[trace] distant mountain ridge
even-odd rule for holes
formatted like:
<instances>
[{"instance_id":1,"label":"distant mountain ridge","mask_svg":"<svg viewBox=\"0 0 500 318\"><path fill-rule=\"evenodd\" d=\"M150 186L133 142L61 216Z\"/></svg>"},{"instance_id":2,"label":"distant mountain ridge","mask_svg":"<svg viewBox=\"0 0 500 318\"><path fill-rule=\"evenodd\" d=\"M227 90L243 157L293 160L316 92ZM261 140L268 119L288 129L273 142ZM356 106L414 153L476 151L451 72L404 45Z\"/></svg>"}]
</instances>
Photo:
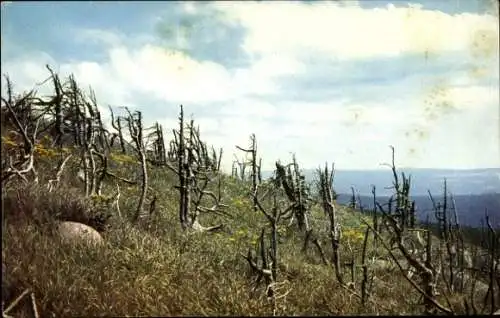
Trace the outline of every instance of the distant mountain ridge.
<instances>
[{"instance_id":1,"label":"distant mountain ridge","mask_svg":"<svg viewBox=\"0 0 500 318\"><path fill-rule=\"evenodd\" d=\"M452 195L455 201L458 220L460 224L473 227L481 227L485 221L485 212L487 212L491 223L494 228L500 228L500 193L486 193L477 195ZM434 212L432 202L428 196L412 196L411 199L415 202L418 221L427 221L428 216L431 223L435 223ZM369 210L373 209L373 196L360 196L359 198L364 209ZM346 205L350 203L351 199L351 195L347 194L339 194L337 200L338 203ZM388 202L389 197L385 196L378 196L377 200L380 204L384 204ZM443 202L443 195L433 195L436 202ZM450 213L451 221L455 219L450 209ZM448 204L453 205L448 200Z\"/></svg>"},{"instance_id":2,"label":"distant mountain ridge","mask_svg":"<svg viewBox=\"0 0 500 318\"><path fill-rule=\"evenodd\" d=\"M485 211L489 214L494 227L500 227L500 168L462 170L442 169L398 169L399 176L402 171L407 176L411 175L412 181L411 196L416 202L418 220L425 221L429 214L431 223L435 221L432 212L432 203L428 195L428 190L437 201L442 201L444 180L446 178L448 193L454 195L459 219L462 224L476 227L481 225L481 221L484 221ZM364 207L369 209L373 206L372 185L375 185L378 200L385 203L393 192L390 188L393 181L392 171L388 168L379 170L335 170L334 187L339 196L337 201L342 204L348 204L351 198L351 187L353 187L357 196L359 195ZM304 169L303 173L308 181L315 179L315 171L311 169ZM272 173L264 172L262 177L269 177Z\"/></svg>"},{"instance_id":3,"label":"distant mountain ridge","mask_svg":"<svg viewBox=\"0 0 500 318\"><path fill-rule=\"evenodd\" d=\"M477 195L487 193L500 193L500 168L495 168L464 170L440 169L426 169L405 168L398 169L398 173L404 172L407 176L411 175L412 179L412 184L411 193L414 195L428 195L428 190L434 195L442 194L443 190L443 184L445 177L447 181L448 190L455 195ZM376 186L377 195L382 196L390 195L393 192L387 188L392 186L392 171L389 169L382 169L378 170L335 170L334 185L337 193L351 193L351 187L354 187L355 191L361 195L371 195L372 185ZM303 172L307 180L313 180L316 171L312 169L304 169ZM263 177L271 176L271 172L264 172Z\"/></svg>"},{"instance_id":4,"label":"distant mountain ridge","mask_svg":"<svg viewBox=\"0 0 500 318\"><path fill-rule=\"evenodd\" d=\"M404 172L407 176L411 175L412 179L412 186L411 193L414 195L427 195L429 190L434 195L443 193L443 183L446 178L448 190L455 195L474 195L488 193L500 193L500 169L492 168L490 169L458 170L432 169L398 169L399 173ZM358 191L360 195L371 195L371 185L375 185L377 189L377 194L382 196L389 195L393 192L386 188L392 186L392 173L390 169L385 170L378 170L356 171L342 170L336 171L334 181L335 188L338 193L351 193L351 187ZM309 177L312 177L313 171L309 171Z\"/></svg>"}]
</instances>

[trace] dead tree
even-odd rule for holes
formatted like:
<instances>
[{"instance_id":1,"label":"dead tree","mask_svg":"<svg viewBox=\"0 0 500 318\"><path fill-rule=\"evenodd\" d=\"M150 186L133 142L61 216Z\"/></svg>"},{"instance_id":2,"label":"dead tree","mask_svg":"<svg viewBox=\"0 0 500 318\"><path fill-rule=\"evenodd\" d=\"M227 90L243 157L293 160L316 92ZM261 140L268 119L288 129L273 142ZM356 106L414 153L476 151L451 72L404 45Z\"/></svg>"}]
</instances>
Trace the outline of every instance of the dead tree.
<instances>
[{"instance_id":1,"label":"dead tree","mask_svg":"<svg viewBox=\"0 0 500 318\"><path fill-rule=\"evenodd\" d=\"M330 171L328 170L328 166L326 163L323 171L318 167L317 173L320 181L317 183L318 191L322 199L322 204L323 210L329 221L329 231L332 250L332 263L334 267L337 280L342 285L344 285L344 281L341 267L340 246L341 232L340 225L337 218L336 209L334 202L334 195L335 193L333 187L334 167L333 163Z\"/></svg>"},{"instance_id":2,"label":"dead tree","mask_svg":"<svg viewBox=\"0 0 500 318\"><path fill-rule=\"evenodd\" d=\"M405 269L400 259L396 257L392 247L384 239L380 233L364 220L361 221L371 230L399 268L404 277L424 298L425 312L429 313L436 309L448 314L452 314L453 310L450 306L446 306L440 303L436 298L437 293L436 288L439 276L439 272L432 255L432 245L431 234L429 230L426 231L425 252L423 256L417 248L410 249L406 240L407 236L408 223L406 218L411 212L412 207L409 203L409 199L410 179L402 174L403 186L400 186L398 175L394 162L394 149L392 146L392 165L390 165L394 178L393 182L395 194L391 198L390 202L392 202L392 198L396 197L394 209L397 213L392 213L393 206L389 203L387 211L379 202L376 202L378 210L382 212L382 216L388 233L391 237L392 242L396 244L396 249L401 253L409 268ZM420 278L420 282L415 281L414 276ZM412 271L417 275L409 275ZM424 241L419 243L423 245Z\"/></svg>"},{"instance_id":3,"label":"dead tree","mask_svg":"<svg viewBox=\"0 0 500 318\"><path fill-rule=\"evenodd\" d=\"M164 166L166 163L167 157L166 159L167 154L166 152L163 134L163 129L161 125L157 122L152 127L153 131L147 137L148 139L152 139L151 143L152 149L147 151L148 155L147 159L152 165L157 166Z\"/></svg>"},{"instance_id":4,"label":"dead tree","mask_svg":"<svg viewBox=\"0 0 500 318\"><path fill-rule=\"evenodd\" d=\"M251 145L249 149L245 149L240 147L236 145L236 148L247 153L250 153L251 157L248 163L251 165L252 171L250 176L252 183L252 193L255 193L256 191L259 180L261 180L260 173L260 168L257 163L257 145L256 141L255 134L250 135ZM253 203L253 208L256 213L257 210L257 200L254 196ZM244 173L244 170L240 170L243 177Z\"/></svg>"},{"instance_id":5,"label":"dead tree","mask_svg":"<svg viewBox=\"0 0 500 318\"><path fill-rule=\"evenodd\" d=\"M54 144L59 147L62 147L62 138L64 134L63 123L63 108L62 101L63 103L64 92L59 78L57 74L51 69L49 65L45 65L51 74L52 79L55 91L55 95L50 103L50 104L54 106L55 116L55 128L56 136L55 134Z\"/></svg>"},{"instance_id":6,"label":"dead tree","mask_svg":"<svg viewBox=\"0 0 500 318\"><path fill-rule=\"evenodd\" d=\"M85 195L88 196L94 193L96 185L95 174L96 176L96 166L93 154L92 149L94 142L95 137L93 127L92 128L93 123L91 117L86 116L83 118L85 130L85 135L83 139L83 147L81 147L81 161L83 166L85 187Z\"/></svg>"},{"instance_id":7,"label":"dead tree","mask_svg":"<svg viewBox=\"0 0 500 318\"><path fill-rule=\"evenodd\" d=\"M61 83L58 75L47 65L54 89L54 95L43 99L36 97L33 91L17 99L13 98L11 83L7 78L7 95L2 100L2 116L7 115L5 119L14 127L26 127L26 136L33 136L32 140L17 151L18 157L12 169L2 162L2 182L10 178L16 170L22 175L29 171L34 172L34 158L35 150L43 144L37 144L36 136L45 132L45 136L51 136L53 141L52 147L57 146L60 151L63 145L70 143L80 151L81 163L83 167L82 176L84 180L85 195L101 194L104 177L108 175L107 166L107 157L110 149L108 141L109 133L103 126L95 95L91 89L89 97L79 88L74 76L70 75L65 83ZM59 182L65 167L74 153L66 157L59 165L55 174L55 178L48 180L47 186L49 191L53 191ZM17 134L23 138L23 132ZM21 161L25 157L26 161ZM95 159L100 159L100 163ZM14 116L10 110L13 110Z\"/></svg>"},{"instance_id":8,"label":"dead tree","mask_svg":"<svg viewBox=\"0 0 500 318\"><path fill-rule=\"evenodd\" d=\"M236 166L236 162L234 161L232 162L231 173L231 177L233 178L237 178L238 174L237 173L238 171Z\"/></svg>"},{"instance_id":9,"label":"dead tree","mask_svg":"<svg viewBox=\"0 0 500 318\"><path fill-rule=\"evenodd\" d=\"M454 214L454 226L453 228L455 241L451 247L449 252L455 251L456 256L456 267L458 271L458 284L454 284L454 289L458 289L459 293L463 293L465 288L465 279L466 269L471 266L471 261L469 253L466 249L463 232L459 221L457 207L453 195L450 195L452 206L452 210ZM452 258L452 253L449 253L450 261Z\"/></svg>"},{"instance_id":10,"label":"dead tree","mask_svg":"<svg viewBox=\"0 0 500 318\"><path fill-rule=\"evenodd\" d=\"M180 203L180 209L179 213L181 225L185 229L190 226L189 213L191 201L190 194L191 196L191 191L190 178L192 178L192 171L190 168L186 149L186 145L184 135L184 117L183 108L181 104L179 120L180 127L179 128L179 138L177 148L178 171L176 171L179 177ZM175 131L173 136L176 136Z\"/></svg>"},{"instance_id":11,"label":"dead tree","mask_svg":"<svg viewBox=\"0 0 500 318\"><path fill-rule=\"evenodd\" d=\"M305 230L307 233L310 229L308 217L309 210L312 202L312 197L310 193L310 190L305 181L305 177L300 171L300 170L294 154L292 163L286 166L282 166L280 162L276 162L275 182L278 186L282 186L287 197L291 205L291 211L290 216L285 217L286 219L291 218L292 221L297 218L298 227L300 231Z\"/></svg>"},{"instance_id":12,"label":"dead tree","mask_svg":"<svg viewBox=\"0 0 500 318\"><path fill-rule=\"evenodd\" d=\"M350 201L349 206L350 209L354 210L358 207L357 204L356 198L355 191L354 187L351 187L351 197Z\"/></svg>"},{"instance_id":13,"label":"dead tree","mask_svg":"<svg viewBox=\"0 0 500 318\"><path fill-rule=\"evenodd\" d=\"M199 129L194 128L194 122L192 119L189 125L185 125L183 108L181 104L179 119L179 130L173 130L174 140L170 144L170 151L176 150L176 153L170 153L169 157L177 159L177 167L172 166L168 161L165 165L179 177L179 185L175 186L179 191L180 196L179 203L179 219L183 229L192 229L196 231L214 231L221 228L222 224L210 227L204 227L199 224L198 219L199 215L204 212L217 213L225 215L224 210L227 206L222 203L221 181L218 169L220 166L220 156L218 159L215 151L212 152L212 158L207 150L206 144L201 141ZM209 184L212 184L215 180L219 181L217 185L218 189L217 194L207 190ZM205 198L210 198L213 204L210 208L202 205Z\"/></svg>"},{"instance_id":14,"label":"dead tree","mask_svg":"<svg viewBox=\"0 0 500 318\"><path fill-rule=\"evenodd\" d=\"M241 161L234 155L235 160L233 161L232 168L232 176L241 180L244 181L245 179L246 174L245 174L248 163L247 161L241 160Z\"/></svg>"},{"instance_id":15,"label":"dead tree","mask_svg":"<svg viewBox=\"0 0 500 318\"><path fill-rule=\"evenodd\" d=\"M72 154L69 154L61 163L58 168L55 178L56 179L50 179L47 186L48 192L52 192L55 188L56 189L59 183L65 166L68 161L72 156Z\"/></svg>"},{"instance_id":16,"label":"dead tree","mask_svg":"<svg viewBox=\"0 0 500 318\"><path fill-rule=\"evenodd\" d=\"M102 183L106 175L108 162L107 157L110 150L109 142L104 141L108 139L107 132L104 128L101 120L101 116L92 89L90 92L90 101L87 101L82 94L82 101L85 107L83 114L84 114L84 123L81 125L84 127L85 135L83 139L82 160L85 168L87 168L87 182L86 193L93 194L101 194ZM96 160L96 155L100 160L100 169L98 166Z\"/></svg>"},{"instance_id":17,"label":"dead tree","mask_svg":"<svg viewBox=\"0 0 500 318\"><path fill-rule=\"evenodd\" d=\"M174 132L174 140L171 140L169 143L169 149L167 153L167 157L170 162L174 162L178 160L178 159L176 156L178 152L178 151L176 148L178 144L177 141L177 136L175 132L175 130L173 130Z\"/></svg>"},{"instance_id":18,"label":"dead tree","mask_svg":"<svg viewBox=\"0 0 500 318\"><path fill-rule=\"evenodd\" d=\"M369 228L367 228L364 235L362 255L361 261L362 271L362 280L360 285L361 291L361 303L364 307L368 298L370 294L371 289L373 286L374 276L369 274L369 269L367 257L367 251L369 235L371 232Z\"/></svg>"},{"instance_id":19,"label":"dead tree","mask_svg":"<svg viewBox=\"0 0 500 318\"><path fill-rule=\"evenodd\" d=\"M123 118L120 116L115 117L112 109L110 105L109 107L111 116L111 124L113 128L117 131L117 133L113 133L110 142L112 148L114 141L117 137L118 138L121 151L123 154L127 154L126 153L125 143L122 130L121 122Z\"/></svg>"},{"instance_id":20,"label":"dead tree","mask_svg":"<svg viewBox=\"0 0 500 318\"><path fill-rule=\"evenodd\" d=\"M88 195L94 194L101 195L104 178L106 177L108 166L108 156L111 149L109 141L109 132L104 128L94 91L90 88L88 97L84 94L78 86L72 74L68 79L69 83L69 89L63 92L64 96L68 96L68 102L65 104L66 110L65 122L69 120L68 126L66 130L72 134L75 145L80 148L81 158L81 163L83 166L85 194ZM96 161L96 155L100 162L100 166Z\"/></svg>"},{"instance_id":21,"label":"dead tree","mask_svg":"<svg viewBox=\"0 0 500 318\"><path fill-rule=\"evenodd\" d=\"M79 87L73 75L70 75L67 82L63 85L60 81L58 76L53 72L49 68L53 82L56 96L49 102L39 102L40 105L44 105L55 109L54 118L56 129L55 144L62 147L66 135L72 135L73 142L75 146L80 148L81 163L83 167L84 187L86 196L96 193L100 194L106 167L99 169L94 156L98 155L101 160L101 167L106 164L105 156L109 150L109 146L107 132L103 125L94 92L90 88L90 97L86 96Z\"/></svg>"},{"instance_id":22,"label":"dead tree","mask_svg":"<svg viewBox=\"0 0 500 318\"><path fill-rule=\"evenodd\" d=\"M311 241L318 251L320 255L320 257L324 265L328 265L329 263L321 245L321 244L317 236L314 234L312 229L311 229L307 231L304 239L304 243L302 248L302 252L306 253L308 249L308 245Z\"/></svg>"},{"instance_id":23,"label":"dead tree","mask_svg":"<svg viewBox=\"0 0 500 318\"><path fill-rule=\"evenodd\" d=\"M137 158L141 166L141 193L137 207L134 215L132 220L135 224L143 214L143 208L148 188L148 178L146 158L146 147L143 136L143 126L142 113L138 111L131 113L127 107L125 108L128 113L128 117L125 118L128 125L128 130L134 146L134 150Z\"/></svg>"},{"instance_id":24,"label":"dead tree","mask_svg":"<svg viewBox=\"0 0 500 318\"><path fill-rule=\"evenodd\" d=\"M382 208L384 215L390 222L390 229L394 231L392 235L398 236L397 247L412 270L416 272L417 276L421 278L421 284L419 284L411 277L415 275L409 275L409 271L405 268L400 260L395 255L389 244L385 241L380 233L374 229L371 225L364 221L365 225L375 234L382 245L388 252L392 259L398 267L406 280L424 297L425 311L430 313L434 307L448 314L453 313L452 309L448 308L440 303L436 299L436 277L438 273L435 267L432 263L432 253L431 236L430 231L426 231L427 235L427 241L425 258L421 259L409 250L405 244L403 238L402 230L398 222L394 217L387 214Z\"/></svg>"},{"instance_id":25,"label":"dead tree","mask_svg":"<svg viewBox=\"0 0 500 318\"><path fill-rule=\"evenodd\" d=\"M410 198L410 194L411 176L406 176L403 171L401 174L402 181L399 177L395 165L395 160L394 147L390 146L392 153L392 160L391 164L384 164L391 168L393 176L393 187L395 194L395 201L396 207L394 211L394 215L396 219L397 219L403 230L409 227L413 224L414 225L416 217L415 214L415 203Z\"/></svg>"},{"instance_id":26,"label":"dead tree","mask_svg":"<svg viewBox=\"0 0 500 318\"><path fill-rule=\"evenodd\" d=\"M43 114L39 116L36 122L30 122L31 114L25 114L25 112L31 112L30 108L25 106L26 103L30 103L34 93L32 91L19 98L14 98L12 90L12 85L9 78L5 76L7 84L7 98L2 97L2 109L6 108L10 119L15 127L17 135L21 136L22 144L17 146L15 152L17 157L15 161L11 155L8 156L8 166L2 167L2 171L1 182L3 187L15 176L21 177L28 184L28 180L25 175L29 173L33 174L33 181L38 183L38 176L34 164L34 158L35 146L37 143L37 134L40 123L43 118ZM25 118L26 121L22 124L19 118L20 116Z\"/></svg>"},{"instance_id":27,"label":"dead tree","mask_svg":"<svg viewBox=\"0 0 500 318\"><path fill-rule=\"evenodd\" d=\"M97 139L96 148L107 153L111 150L110 145L109 139L110 135L109 131L105 129L102 120L101 114L98 108L97 102L94 90L91 87L89 90L89 97L91 104L92 108L94 108L94 118L95 126L97 129Z\"/></svg>"},{"instance_id":28,"label":"dead tree","mask_svg":"<svg viewBox=\"0 0 500 318\"><path fill-rule=\"evenodd\" d=\"M66 94L69 101L70 112L69 116L68 116L71 122L71 126L73 138L73 145L76 147L81 147L83 143L82 140L82 132L83 130L81 126L83 122L83 116L80 105L80 91L75 80L73 76L69 76L69 88Z\"/></svg>"},{"instance_id":29,"label":"dead tree","mask_svg":"<svg viewBox=\"0 0 500 318\"><path fill-rule=\"evenodd\" d=\"M457 216L455 212L455 227L454 227L448 214L450 207L448 200L448 195L446 179L444 180L443 195L443 203L435 201L430 191L428 193L433 206L435 218L437 222L438 232L438 236L446 249L446 259L449 268L443 268L442 271L443 279L449 292L454 292L457 280L462 280L460 289L463 290L464 267L462 263L464 250L463 247L463 239L460 234L458 224ZM460 258L459 251L462 256ZM443 266L446 262L442 262ZM462 242L461 246L458 245Z\"/></svg>"},{"instance_id":30,"label":"dead tree","mask_svg":"<svg viewBox=\"0 0 500 318\"><path fill-rule=\"evenodd\" d=\"M485 217L488 230L488 254L489 258L488 267L488 290L486 294L485 298L483 302L483 312L489 303L489 314L493 314L498 308L497 306L499 302L498 299L500 296L500 256L498 252L500 245L500 240L498 235L495 230L492 226L488 215Z\"/></svg>"},{"instance_id":31,"label":"dead tree","mask_svg":"<svg viewBox=\"0 0 500 318\"><path fill-rule=\"evenodd\" d=\"M270 248L266 250L265 239L265 228L262 229L260 237L260 257L261 259L260 266L253 256L252 250L249 249L248 254L243 256L248 262L250 266L258 275L255 287L256 289L263 277L266 283L267 288L266 289L267 297L271 300L273 308L273 317L277 312L277 300L280 296L277 289L279 256L278 243L278 225L281 218L287 214L287 210L282 210L279 206L277 198L276 190L275 188L272 195L273 199L273 205L270 212L266 210L261 202L268 192L261 198L259 198L257 192L253 193L258 209L263 213L267 220L271 232L269 237L270 243Z\"/></svg>"}]
</instances>

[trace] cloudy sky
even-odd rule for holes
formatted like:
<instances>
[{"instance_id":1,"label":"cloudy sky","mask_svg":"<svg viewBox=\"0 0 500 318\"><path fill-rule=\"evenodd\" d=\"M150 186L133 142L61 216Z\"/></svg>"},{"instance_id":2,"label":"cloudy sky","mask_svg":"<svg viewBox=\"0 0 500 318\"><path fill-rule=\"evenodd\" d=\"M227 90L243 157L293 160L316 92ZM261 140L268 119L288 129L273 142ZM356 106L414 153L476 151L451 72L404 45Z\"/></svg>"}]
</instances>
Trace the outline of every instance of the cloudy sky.
<instances>
[{"instance_id":1,"label":"cloudy sky","mask_svg":"<svg viewBox=\"0 0 500 318\"><path fill-rule=\"evenodd\" d=\"M255 132L264 170L271 169L275 160L289 161L293 152L303 168L315 168L326 161L335 162L337 169L377 169L390 160L389 144L395 146L398 165L402 167L441 168L471 168L500 167L499 88L499 24L491 0L429 0L408 2L404 1L226 2L36 2L1 3L1 72L9 74L17 90L27 90L48 77L44 64L49 64L62 75L74 74L82 87L92 86L102 107L124 105L143 111L147 125L157 120L168 130L174 129L180 104L199 123L203 139L225 151L224 162L226 168L230 167L236 145L248 146L250 134ZM39 87L41 94L49 88Z\"/></svg>"}]
</instances>

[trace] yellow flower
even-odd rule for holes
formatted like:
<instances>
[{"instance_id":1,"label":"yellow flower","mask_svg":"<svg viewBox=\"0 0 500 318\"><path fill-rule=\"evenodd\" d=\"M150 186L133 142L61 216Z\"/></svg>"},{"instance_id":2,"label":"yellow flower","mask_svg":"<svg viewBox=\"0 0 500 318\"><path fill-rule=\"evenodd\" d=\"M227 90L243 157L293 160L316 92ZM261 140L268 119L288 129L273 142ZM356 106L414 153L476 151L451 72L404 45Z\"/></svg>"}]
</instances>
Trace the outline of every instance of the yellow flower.
<instances>
[{"instance_id":1,"label":"yellow flower","mask_svg":"<svg viewBox=\"0 0 500 318\"><path fill-rule=\"evenodd\" d=\"M95 203L105 202L110 200L112 198L111 196L101 195L92 194L91 196L91 200Z\"/></svg>"},{"instance_id":2,"label":"yellow flower","mask_svg":"<svg viewBox=\"0 0 500 318\"><path fill-rule=\"evenodd\" d=\"M343 237L347 240L352 243L361 243L364 239L364 232L359 229L348 229L343 232Z\"/></svg>"},{"instance_id":3,"label":"yellow flower","mask_svg":"<svg viewBox=\"0 0 500 318\"><path fill-rule=\"evenodd\" d=\"M8 137L6 137L2 136L2 143L6 144L4 145L13 146L17 146L17 144L12 140Z\"/></svg>"},{"instance_id":4,"label":"yellow flower","mask_svg":"<svg viewBox=\"0 0 500 318\"><path fill-rule=\"evenodd\" d=\"M111 155L110 153L110 159L117 162L118 163L135 163L139 162L129 155L112 153Z\"/></svg>"}]
</instances>

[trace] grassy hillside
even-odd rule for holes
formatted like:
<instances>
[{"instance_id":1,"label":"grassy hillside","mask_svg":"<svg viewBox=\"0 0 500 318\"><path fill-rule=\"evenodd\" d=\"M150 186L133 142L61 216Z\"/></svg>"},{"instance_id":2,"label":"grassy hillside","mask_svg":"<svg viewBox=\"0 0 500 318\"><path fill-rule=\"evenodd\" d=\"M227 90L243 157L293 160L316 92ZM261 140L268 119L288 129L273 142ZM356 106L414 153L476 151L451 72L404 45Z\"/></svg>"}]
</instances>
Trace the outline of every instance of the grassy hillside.
<instances>
[{"instance_id":1,"label":"grassy hillside","mask_svg":"<svg viewBox=\"0 0 500 318\"><path fill-rule=\"evenodd\" d=\"M246 261L240 254L246 254L249 246L256 244L260 229L265 222L261 215L253 211L250 200L244 196L245 184L228 178L225 192L231 217L223 220L226 226L222 233L187 233L182 231L177 219L177 198L167 175L153 173L153 188L164 189L158 198L159 210L154 217L139 226L132 226L129 222L113 218L103 234L107 244L100 248L67 246L49 232L55 214L59 220L78 220L88 224L88 218L98 211L97 203L85 198L69 184L62 186L60 191L48 195L44 186L26 187L22 185L8 190L3 199L2 256L5 275L2 283L6 304L29 287L37 295L40 312L64 316L183 315L268 315L272 312L262 290L252 291L254 279ZM280 275L283 279L283 289L290 291L280 302L280 314L318 315L343 314L362 312L411 312L416 305L398 301L396 296L408 287L403 285L392 287L373 300L389 308L383 311L374 303L364 309L360 308L359 301L337 285L331 268L322 264L318 255L312 251L301 253L302 238L293 227L289 228L283 225L280 229L282 236L280 247L281 256ZM361 234L356 214L341 207L340 211L347 229ZM132 189L123 189L123 211L133 207L137 196ZM312 225L321 233L321 215L315 210L319 220ZM354 250L359 248L359 238L353 233L352 242ZM203 218L204 223L216 223L218 216ZM387 293L391 295L392 301L387 301Z\"/></svg>"},{"instance_id":2,"label":"grassy hillside","mask_svg":"<svg viewBox=\"0 0 500 318\"><path fill-rule=\"evenodd\" d=\"M30 142L24 140L11 112L7 111L4 104L9 102L6 97L2 103L2 302L9 316L32 317L34 308L42 316L127 316L318 315L376 314L420 314L424 311L422 294L390 259L385 243L391 240L389 230L376 241L367 228L375 225L370 217L331 201L336 210L341 234L338 249L340 269L344 282L340 282L334 271L334 242L324 204L316 196L307 211L309 232L298 229L297 223L284 218L276 223L276 282L267 286L250 264L252 260L259 266L267 268L258 254L267 255L273 241L267 239L271 232L269 218L254 208L251 192L252 182L218 172L220 185L211 181L203 191L222 194L220 200L226 207L224 213L202 212L197 220L205 226L224 224L220 231L202 232L182 227L179 217L179 175L162 165L147 161L147 193L142 211L149 211L145 216L133 221L142 192L140 155L130 152L122 153L117 144L106 149L103 161L110 170L108 175L103 174L101 193L86 193L84 183L77 177L83 155L92 151L72 144L72 135L67 136L63 145L57 145L57 119L39 124L48 127ZM489 312L489 308L480 305L488 292L478 287L471 298L467 298L470 292L446 292L446 287L438 281L432 299L455 313L471 313L465 306L475 301L479 312ZM62 221L75 221L90 225L101 233L105 244L96 246L83 242L68 244L56 234L56 225ZM274 206L271 198L261 200L266 210L287 205L287 191L271 183L264 184L271 189L277 188ZM22 104L16 102L18 120L28 135L36 131L34 119L22 111ZM4 182L18 160L24 161L31 152L36 169L36 179L32 170L22 173L29 160L16 166L15 173ZM430 241L439 255L439 242L434 235ZM59 171L60 179L50 191L48 187ZM404 263L402 254L394 249L393 257ZM114 194L117 188L120 194L117 207ZM417 277L412 280L418 284L425 278ZM20 302L15 301L19 295L27 295ZM265 288L271 288L275 294L270 295ZM312 239L305 247L306 236ZM64 169L59 168L66 158ZM265 239L259 240L263 230ZM64 118L72 118L72 112Z\"/></svg>"}]
</instances>

